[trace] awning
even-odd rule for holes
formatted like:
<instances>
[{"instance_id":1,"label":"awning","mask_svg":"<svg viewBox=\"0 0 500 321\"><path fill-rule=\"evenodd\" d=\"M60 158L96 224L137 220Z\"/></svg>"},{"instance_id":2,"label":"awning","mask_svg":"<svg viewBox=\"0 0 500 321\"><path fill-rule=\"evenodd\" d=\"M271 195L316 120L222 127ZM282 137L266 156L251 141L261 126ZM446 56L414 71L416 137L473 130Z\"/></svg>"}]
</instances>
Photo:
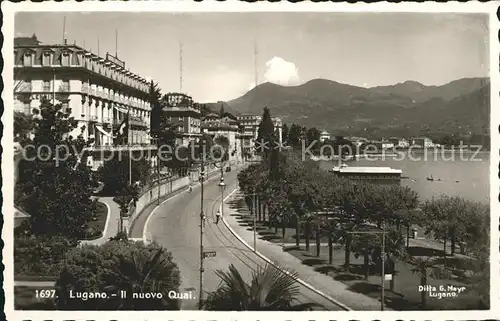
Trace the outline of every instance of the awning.
<instances>
[{"instance_id":1,"label":"awning","mask_svg":"<svg viewBox=\"0 0 500 321\"><path fill-rule=\"evenodd\" d=\"M99 131L103 134L107 136L112 137L111 133L106 132L103 128L97 125L95 126L98 131Z\"/></svg>"},{"instance_id":2,"label":"awning","mask_svg":"<svg viewBox=\"0 0 500 321\"><path fill-rule=\"evenodd\" d=\"M115 105L114 108L119 111L123 113L128 113L128 110L124 108L119 107Z\"/></svg>"}]
</instances>

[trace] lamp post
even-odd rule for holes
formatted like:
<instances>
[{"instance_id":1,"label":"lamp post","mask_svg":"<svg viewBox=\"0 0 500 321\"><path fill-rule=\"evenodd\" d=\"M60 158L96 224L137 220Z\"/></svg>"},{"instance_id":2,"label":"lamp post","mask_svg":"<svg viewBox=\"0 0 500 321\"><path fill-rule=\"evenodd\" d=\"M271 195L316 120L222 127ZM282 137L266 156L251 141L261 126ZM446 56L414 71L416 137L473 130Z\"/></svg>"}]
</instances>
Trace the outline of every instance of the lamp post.
<instances>
[{"instance_id":1,"label":"lamp post","mask_svg":"<svg viewBox=\"0 0 500 321\"><path fill-rule=\"evenodd\" d=\"M383 222L382 225L382 231L368 231L350 232L347 233L351 234L382 234L381 255L381 295L380 293L381 299L381 311L384 311L385 289L385 254L386 256L385 249L385 237L386 231L385 226L385 222Z\"/></svg>"},{"instance_id":2,"label":"lamp post","mask_svg":"<svg viewBox=\"0 0 500 321\"><path fill-rule=\"evenodd\" d=\"M204 155L205 150L205 146L203 143L202 147L201 166L200 176L199 177L201 194L200 209L200 267L199 271L200 275L199 296L199 309L202 309L203 305L203 277L204 267L203 263L204 259L203 246L203 229L205 220L204 209L204 184L205 166L204 162L205 154Z\"/></svg>"},{"instance_id":3,"label":"lamp post","mask_svg":"<svg viewBox=\"0 0 500 321\"><path fill-rule=\"evenodd\" d=\"M221 215L223 218L224 214L224 191L227 185L226 185L224 181L223 173L221 170L221 175L222 175L220 179L219 188L221 192L221 207L220 212L221 210Z\"/></svg>"}]
</instances>

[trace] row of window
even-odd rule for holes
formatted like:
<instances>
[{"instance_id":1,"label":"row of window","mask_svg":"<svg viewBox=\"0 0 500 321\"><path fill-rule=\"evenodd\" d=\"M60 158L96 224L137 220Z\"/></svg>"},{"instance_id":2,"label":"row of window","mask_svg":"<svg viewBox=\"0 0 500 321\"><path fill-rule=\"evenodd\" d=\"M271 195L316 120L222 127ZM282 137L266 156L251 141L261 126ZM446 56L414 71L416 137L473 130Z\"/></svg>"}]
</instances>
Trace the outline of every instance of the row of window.
<instances>
[{"instance_id":1,"label":"row of window","mask_svg":"<svg viewBox=\"0 0 500 321\"><path fill-rule=\"evenodd\" d=\"M28 50L23 53L20 61L16 59L16 64L20 63L26 67L31 67L36 65L47 66L83 66L95 72L102 74L107 77L120 82L145 92L148 90L148 85L132 76L131 73L123 70L112 68L109 61L106 65L97 59L99 58L88 56L84 56L83 54L69 51L64 51L57 55L50 51L42 52L40 57L37 60L37 53L33 50Z\"/></svg>"}]
</instances>

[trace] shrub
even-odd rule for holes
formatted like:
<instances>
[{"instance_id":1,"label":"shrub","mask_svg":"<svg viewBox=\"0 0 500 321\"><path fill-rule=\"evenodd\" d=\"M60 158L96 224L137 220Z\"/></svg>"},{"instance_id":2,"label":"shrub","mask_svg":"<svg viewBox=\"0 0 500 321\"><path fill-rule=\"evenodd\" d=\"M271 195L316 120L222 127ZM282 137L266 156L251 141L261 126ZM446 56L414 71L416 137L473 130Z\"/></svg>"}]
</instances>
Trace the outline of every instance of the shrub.
<instances>
[{"instance_id":1,"label":"shrub","mask_svg":"<svg viewBox=\"0 0 500 321\"><path fill-rule=\"evenodd\" d=\"M76 249L69 255L56 283L57 298L56 303L58 309L67 310L168 310L179 309L178 300L168 298L168 292L172 290L177 292L180 285L180 275L177 265L173 262L171 253L154 244L146 245L139 242L121 241L111 241L100 247L94 246L84 246ZM107 293L109 298L90 299L86 300L70 299L70 290L74 293L92 292ZM132 293L162 293L163 299L132 299ZM120 297L120 289L127 292L127 298Z\"/></svg>"},{"instance_id":2,"label":"shrub","mask_svg":"<svg viewBox=\"0 0 500 321\"><path fill-rule=\"evenodd\" d=\"M14 261L15 275L44 276L56 276L59 274L61 265L65 255L72 246L68 240L62 237L39 237L32 236L28 237L19 237L15 239L14 246Z\"/></svg>"}]
</instances>

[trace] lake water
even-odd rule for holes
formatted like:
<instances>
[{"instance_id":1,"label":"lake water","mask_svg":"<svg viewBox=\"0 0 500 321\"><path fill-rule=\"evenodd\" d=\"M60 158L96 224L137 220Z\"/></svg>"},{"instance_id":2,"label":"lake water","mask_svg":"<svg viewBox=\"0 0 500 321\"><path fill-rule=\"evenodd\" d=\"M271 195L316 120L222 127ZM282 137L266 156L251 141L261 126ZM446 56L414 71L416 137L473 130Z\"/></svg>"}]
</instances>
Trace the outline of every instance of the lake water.
<instances>
[{"instance_id":1,"label":"lake water","mask_svg":"<svg viewBox=\"0 0 500 321\"><path fill-rule=\"evenodd\" d=\"M429 199L445 194L452 196L461 196L468 199L485 203L489 203L490 183L489 184L490 161L490 156L489 152L482 152L473 157L473 153L452 154L451 152L429 153L425 155L421 152L411 152L411 159L408 154L395 156L370 156L370 159L362 158L356 161L350 161L345 163L349 166L384 166L402 170L404 176L410 177L401 181L402 185L408 186L414 190L419 194L421 200ZM319 161L320 167L326 170L338 165L338 161ZM435 181L429 181L425 178L432 176Z\"/></svg>"}]
</instances>

